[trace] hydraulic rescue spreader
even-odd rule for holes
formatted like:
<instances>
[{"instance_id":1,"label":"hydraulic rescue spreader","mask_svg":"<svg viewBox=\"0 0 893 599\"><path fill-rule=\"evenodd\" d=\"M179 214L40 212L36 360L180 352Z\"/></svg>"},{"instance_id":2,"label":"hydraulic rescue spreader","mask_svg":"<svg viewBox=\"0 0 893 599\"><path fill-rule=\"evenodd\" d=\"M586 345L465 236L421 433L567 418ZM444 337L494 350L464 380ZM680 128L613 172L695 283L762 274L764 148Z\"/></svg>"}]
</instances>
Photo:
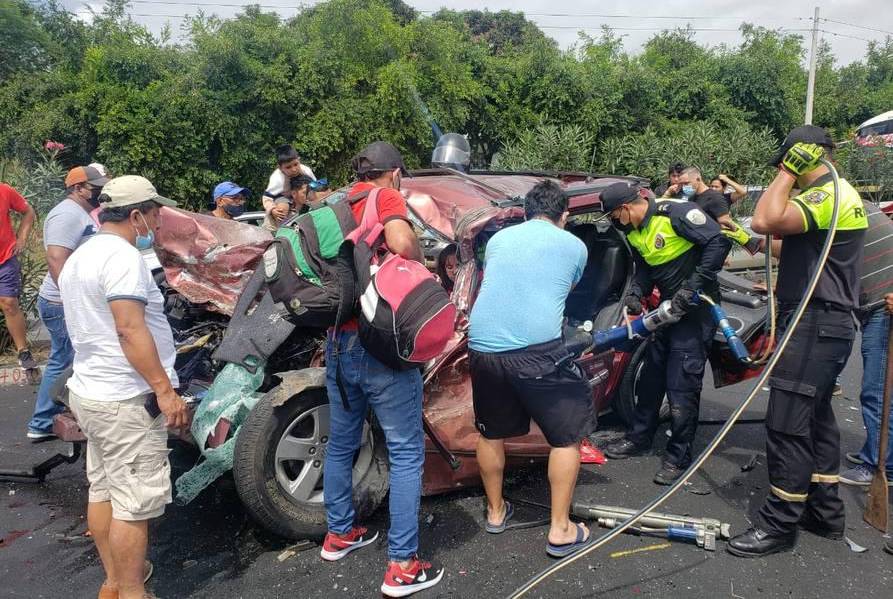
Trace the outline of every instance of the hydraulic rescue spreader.
<instances>
[{"instance_id":1,"label":"hydraulic rescue spreader","mask_svg":"<svg viewBox=\"0 0 893 599\"><path fill-rule=\"evenodd\" d=\"M592 332L592 348L596 351L623 348L630 340L647 338L659 328L678 322L682 316L673 312L670 300L664 300L655 309L634 320L627 319L627 326L619 326L609 329ZM752 360L746 347L731 324L723 309L711 298L705 294L697 292L695 297L709 305L715 323L724 336L733 355L741 362L750 363ZM591 332L592 326L588 322L583 327L587 332Z\"/></svg>"}]
</instances>

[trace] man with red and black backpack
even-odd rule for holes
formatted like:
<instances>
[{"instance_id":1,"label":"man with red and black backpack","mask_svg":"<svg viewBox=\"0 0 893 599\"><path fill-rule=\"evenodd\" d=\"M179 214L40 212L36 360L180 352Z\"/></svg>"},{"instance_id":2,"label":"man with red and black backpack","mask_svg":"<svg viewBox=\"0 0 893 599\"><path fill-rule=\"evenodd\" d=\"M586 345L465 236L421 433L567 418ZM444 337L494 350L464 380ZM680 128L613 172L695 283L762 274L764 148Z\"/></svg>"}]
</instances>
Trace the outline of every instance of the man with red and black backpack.
<instances>
[{"instance_id":1,"label":"man with red and black backpack","mask_svg":"<svg viewBox=\"0 0 893 599\"><path fill-rule=\"evenodd\" d=\"M422 419L422 379L419 369L395 370L372 356L359 342L358 322L354 319L329 332L327 347L327 389L330 400L330 433L324 470L324 491L328 529L321 553L323 560L338 561L353 551L374 542L379 537L356 523L352 494L352 471L354 457L359 446L367 412L371 407L385 435L390 463L390 528L388 532L388 566L381 589L385 596L402 597L435 585L443 576L444 570L418 558L418 518L424 450ZM378 141L367 146L351 161L358 181L349 192L349 198L380 187L377 195L378 221L383 225L385 241L390 252L407 259L423 262L421 248L407 217L406 203L399 191L401 177L408 174L400 153L389 143ZM361 223L366 203L365 197L350 205L356 221Z\"/></svg>"}]
</instances>

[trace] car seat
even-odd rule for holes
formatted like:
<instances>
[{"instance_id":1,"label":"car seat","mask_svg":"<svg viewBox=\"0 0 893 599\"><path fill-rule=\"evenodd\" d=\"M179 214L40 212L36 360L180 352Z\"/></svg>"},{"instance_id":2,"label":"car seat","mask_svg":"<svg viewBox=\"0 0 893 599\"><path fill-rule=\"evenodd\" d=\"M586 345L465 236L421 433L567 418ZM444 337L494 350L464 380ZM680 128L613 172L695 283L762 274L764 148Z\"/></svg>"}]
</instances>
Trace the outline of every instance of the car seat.
<instances>
[{"instance_id":1,"label":"car seat","mask_svg":"<svg viewBox=\"0 0 893 599\"><path fill-rule=\"evenodd\" d=\"M580 281L570 293L565 306L565 315L572 321L592 320L606 304L618 301L627 277L628 254L626 248L620 239L610 231L600 234L594 225L582 225L571 231L586 243L588 251L587 263Z\"/></svg>"}]
</instances>

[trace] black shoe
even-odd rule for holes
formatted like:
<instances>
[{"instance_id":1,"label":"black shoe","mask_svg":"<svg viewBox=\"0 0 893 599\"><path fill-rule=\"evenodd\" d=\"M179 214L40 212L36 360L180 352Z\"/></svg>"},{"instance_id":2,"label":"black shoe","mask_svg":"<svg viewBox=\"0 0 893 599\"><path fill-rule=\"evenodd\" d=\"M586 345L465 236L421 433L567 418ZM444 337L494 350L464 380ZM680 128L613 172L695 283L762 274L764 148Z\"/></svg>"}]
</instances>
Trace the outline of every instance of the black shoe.
<instances>
[{"instance_id":1,"label":"black shoe","mask_svg":"<svg viewBox=\"0 0 893 599\"><path fill-rule=\"evenodd\" d=\"M889 553L889 554L893 555L893 540L886 542L883 548L885 552Z\"/></svg>"},{"instance_id":2,"label":"black shoe","mask_svg":"<svg viewBox=\"0 0 893 599\"><path fill-rule=\"evenodd\" d=\"M680 468L668 462L664 462L660 470L654 476L653 482L660 485L671 485L682 475L685 470L684 468Z\"/></svg>"},{"instance_id":3,"label":"black shoe","mask_svg":"<svg viewBox=\"0 0 893 599\"><path fill-rule=\"evenodd\" d=\"M644 455L650 451L650 447L641 446L627 439L623 439L607 446L604 451L604 454L611 459L624 459Z\"/></svg>"},{"instance_id":4,"label":"black shoe","mask_svg":"<svg viewBox=\"0 0 893 599\"><path fill-rule=\"evenodd\" d=\"M797 525L802 529L819 536L832 540L841 540L844 536L844 528L833 528L821 521L809 513L804 513Z\"/></svg>"},{"instance_id":5,"label":"black shoe","mask_svg":"<svg viewBox=\"0 0 893 599\"><path fill-rule=\"evenodd\" d=\"M745 532L730 539L727 545L728 552L739 557L760 557L793 549L796 537L795 532L778 535L774 535L756 528L751 528Z\"/></svg>"}]
</instances>

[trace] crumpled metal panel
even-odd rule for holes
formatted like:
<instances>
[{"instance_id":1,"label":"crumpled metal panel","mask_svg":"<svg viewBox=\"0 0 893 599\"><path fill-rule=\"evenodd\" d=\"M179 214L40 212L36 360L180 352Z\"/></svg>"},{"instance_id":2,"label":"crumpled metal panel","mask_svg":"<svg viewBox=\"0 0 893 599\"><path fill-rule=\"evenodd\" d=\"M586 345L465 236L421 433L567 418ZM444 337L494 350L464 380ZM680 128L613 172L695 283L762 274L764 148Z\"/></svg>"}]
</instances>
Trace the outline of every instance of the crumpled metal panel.
<instances>
[{"instance_id":1,"label":"crumpled metal panel","mask_svg":"<svg viewBox=\"0 0 893 599\"><path fill-rule=\"evenodd\" d=\"M270 233L256 226L218 218L213 216L164 207L161 211L161 228L157 231L155 248L169 284L193 304L207 305L208 309L231 315L241 292L255 268L262 254L272 239Z\"/></svg>"},{"instance_id":2,"label":"crumpled metal panel","mask_svg":"<svg viewBox=\"0 0 893 599\"><path fill-rule=\"evenodd\" d=\"M281 384L274 389L274 394L271 401L272 407L278 407L283 405L291 398L308 389L321 388L325 388L326 384L326 368L322 367L311 367L300 370L277 373L275 375L281 379Z\"/></svg>"}]
</instances>

